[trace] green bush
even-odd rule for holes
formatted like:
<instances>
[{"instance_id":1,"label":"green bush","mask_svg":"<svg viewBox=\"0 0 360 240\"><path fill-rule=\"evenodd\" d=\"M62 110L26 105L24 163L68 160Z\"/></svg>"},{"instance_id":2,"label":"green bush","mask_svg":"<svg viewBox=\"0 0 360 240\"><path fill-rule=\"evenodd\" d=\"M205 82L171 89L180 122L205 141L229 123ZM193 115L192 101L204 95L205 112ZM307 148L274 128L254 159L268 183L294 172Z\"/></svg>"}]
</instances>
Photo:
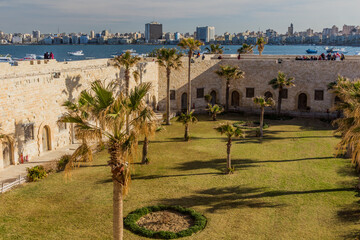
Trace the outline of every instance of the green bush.
<instances>
[{"instance_id":1,"label":"green bush","mask_svg":"<svg viewBox=\"0 0 360 240\"><path fill-rule=\"evenodd\" d=\"M31 168L27 168L27 175L28 181L33 182L35 182L41 179L46 178L48 174L47 173L43 166L39 165Z\"/></svg>"},{"instance_id":2,"label":"green bush","mask_svg":"<svg viewBox=\"0 0 360 240\"><path fill-rule=\"evenodd\" d=\"M205 228L207 220L204 216L198 213L191 209L184 208L180 206L171 206L159 205L157 206L145 207L134 211L129 214L124 220L124 226L129 230L136 234L150 238L167 239L172 239L190 236L195 233ZM141 217L146 215L152 212L161 211L164 210L171 210L179 212L185 214L190 215L194 221L194 225L187 229L176 233L174 232L159 231L157 232L141 227L136 223Z\"/></svg>"},{"instance_id":3,"label":"green bush","mask_svg":"<svg viewBox=\"0 0 360 240\"><path fill-rule=\"evenodd\" d=\"M64 171L66 166L70 160L71 159L71 155L63 155L57 163L57 171Z\"/></svg>"}]
</instances>

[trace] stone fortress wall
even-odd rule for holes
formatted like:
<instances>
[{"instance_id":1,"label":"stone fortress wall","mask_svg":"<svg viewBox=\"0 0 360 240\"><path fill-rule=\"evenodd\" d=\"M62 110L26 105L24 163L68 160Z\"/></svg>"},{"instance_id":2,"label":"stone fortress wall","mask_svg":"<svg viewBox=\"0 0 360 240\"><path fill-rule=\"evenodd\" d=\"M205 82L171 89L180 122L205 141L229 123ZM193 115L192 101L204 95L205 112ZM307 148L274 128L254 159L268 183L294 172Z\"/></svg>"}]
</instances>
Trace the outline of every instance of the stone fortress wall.
<instances>
[{"instance_id":1,"label":"stone fortress wall","mask_svg":"<svg viewBox=\"0 0 360 240\"><path fill-rule=\"evenodd\" d=\"M202 95L211 94L216 95L216 103L224 106L226 101L226 81L215 74L215 71L220 69L220 65L225 65L238 66L240 70L245 71L245 78L231 82L229 103L232 110L249 112L258 111L257 107L252 101L253 96L263 96L270 93L276 102L278 97L278 90L274 90L268 83L269 81L277 76L278 70L286 73L288 77L294 77L296 86L288 89L287 98L282 100L282 109L283 111L296 116L308 116L323 117L328 116L327 111L331 111L335 101L335 95L327 90L327 85L331 82L335 81L339 75L353 79L360 78L360 57L349 57L344 61L296 61L294 56L256 56L252 55L246 56L242 55L239 61L234 54L231 59L224 56L224 59L211 58L203 60L196 57L191 65L192 92L192 104L196 111L200 111L205 109L207 104ZM170 90L175 91L175 99L171 100L171 107L173 111L179 111L182 107L182 95L187 93L188 71L188 61L186 57L183 60L183 67L177 71L172 70ZM160 100L159 105L160 110L165 110L166 104L166 73L164 68L160 68L159 97ZM268 112L275 111L267 108Z\"/></svg>"},{"instance_id":2,"label":"stone fortress wall","mask_svg":"<svg viewBox=\"0 0 360 240\"><path fill-rule=\"evenodd\" d=\"M34 157L39 156L49 151L69 145L72 141L70 125L59 124L58 119L67 111L61 106L64 101L76 99L81 91L89 88L91 82L95 80L111 81L115 80L119 82L120 90L124 88L124 71L115 68L109 64L108 59L67 62L57 62L53 60L43 60L19 62L15 66L11 66L7 63L0 63L0 125L2 133L12 134L15 140L13 144L3 141L0 145L0 169L12 164L18 164L21 155L31 161ZM295 87L288 89L287 99L283 99L282 109L291 114L303 116L327 116L327 110L333 107L335 100L335 96L327 90L327 85L340 75L354 79L360 77L360 58L354 57L348 57L344 62L332 61L295 61L293 56L244 56L239 60L234 56L224 55L224 59L219 60L209 54L205 60L196 57L191 65L192 89L192 101L196 111L202 111L207 107L203 95L212 93L218 104L225 105L225 80L219 78L214 72L222 65L228 65L237 66L245 72L245 78L232 82L230 92L230 103L232 111L259 111L252 102L252 96L264 95L268 91L276 100L278 93L268 85L269 80L276 77L279 70L295 78ZM140 72L139 82L152 82L153 88L146 98L147 102L156 109L165 112L166 100L166 78L165 69L160 66L150 57L133 69ZM172 71L170 88L174 98L171 102L172 112L179 112L186 101L182 103L182 97L187 91L187 58L183 58L183 67L177 71ZM303 104L305 99L306 109L299 109L299 100L300 96ZM131 88L135 85L135 79L131 79ZM315 91L317 91L317 100L315 100ZM282 62L277 61L281 58Z\"/></svg>"},{"instance_id":3,"label":"stone fortress wall","mask_svg":"<svg viewBox=\"0 0 360 240\"><path fill-rule=\"evenodd\" d=\"M69 145L72 141L70 132L71 128L69 124L64 124L58 123L58 119L66 112L65 108L61 106L66 100L73 100L77 98L82 90L87 89L94 80L110 81L115 80L119 82L120 89L124 87L124 72L119 70L108 64L108 59L102 59L98 60L94 60L67 62L57 62L53 60L26 61L16 63L15 66L11 66L7 63L0 63L0 122L1 132L13 135L14 139L14 143L0 142L0 170L10 164L19 164L21 154L30 161L35 157L41 155L45 152L53 150ZM152 82L153 86L151 91L147 97L149 101L155 101L155 106L158 95L158 67L156 63L149 62L139 64L136 69L140 72L140 82ZM135 81L132 79L132 87Z\"/></svg>"}]
</instances>

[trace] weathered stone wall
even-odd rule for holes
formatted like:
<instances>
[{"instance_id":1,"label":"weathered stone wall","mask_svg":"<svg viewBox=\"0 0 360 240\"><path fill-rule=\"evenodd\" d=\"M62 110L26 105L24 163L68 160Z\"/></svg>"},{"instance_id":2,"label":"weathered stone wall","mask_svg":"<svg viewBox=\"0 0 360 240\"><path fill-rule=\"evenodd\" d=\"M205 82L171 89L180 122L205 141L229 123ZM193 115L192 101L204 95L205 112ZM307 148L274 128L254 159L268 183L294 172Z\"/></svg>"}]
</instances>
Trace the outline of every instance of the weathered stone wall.
<instances>
[{"instance_id":1,"label":"weathered stone wall","mask_svg":"<svg viewBox=\"0 0 360 240\"><path fill-rule=\"evenodd\" d=\"M12 148L12 164L18 163L20 154L28 157L30 161L33 157L41 155L44 151L43 140L44 126L49 130L49 150L54 150L61 147L67 146L71 142L70 125L65 129L61 128L57 122L60 117L67 111L61 105L65 102L63 101L76 99L81 91L89 88L90 83L96 80L110 81L114 80L118 81L122 91L124 87L124 70L119 70L109 65L107 59L67 62L58 62L51 60L45 64L45 60L29 62L31 61L18 62L17 66L11 66L7 63L0 63L0 121L2 132L14 135L15 142ZM158 99L158 67L156 63L142 63L132 70L140 71L140 82L153 82L153 87L148 97L151 101L153 98ZM25 135L24 126L27 124L34 124L34 138L25 142ZM0 169L4 167L4 163L3 154L0 154ZM131 88L135 83L134 78L131 81ZM1 153L3 153L2 144L0 144Z\"/></svg>"},{"instance_id":2,"label":"weathered stone wall","mask_svg":"<svg viewBox=\"0 0 360 240\"><path fill-rule=\"evenodd\" d=\"M231 82L229 103L231 104L231 95L233 91L237 91L240 96L240 106L236 108L240 110L250 111L257 110L251 98L246 98L246 88L254 88L255 92L255 96L263 95L268 91L272 93L274 99L277 100L279 92L268 85L269 81L277 76L278 71L284 72L290 77L294 77L296 86L288 89L288 98L282 100L282 109L286 112L301 115L320 115L327 112L334 104L335 96L327 90L327 85L336 80L338 75L348 77L352 79L360 77L360 59L355 57L348 58L344 61L296 61L294 56L267 56L262 58L251 56L242 56L241 61L236 58L219 60L215 59L202 60L198 58L191 64L192 94L192 102L195 106L196 111L205 109L206 105L204 98L197 98L196 93L196 88L204 88L204 94L209 94L214 90L217 95L217 102L222 105L225 105L226 97L226 89L225 80L218 77L214 72L219 69L221 65L227 65L238 66L241 70L245 72L245 78ZM172 71L170 90L176 90L176 99L171 101L171 106L173 111L179 111L181 108L181 95L187 92L187 85L188 61L185 57L183 60L183 66L180 70ZM160 110L165 110L166 102L166 74L164 68L160 68L159 96L160 100L159 104ZM308 110L303 112L298 110L298 97L300 93L305 93L307 97L307 102ZM324 90L324 100L315 100L315 90ZM282 58L282 63L278 63L278 58Z\"/></svg>"}]
</instances>

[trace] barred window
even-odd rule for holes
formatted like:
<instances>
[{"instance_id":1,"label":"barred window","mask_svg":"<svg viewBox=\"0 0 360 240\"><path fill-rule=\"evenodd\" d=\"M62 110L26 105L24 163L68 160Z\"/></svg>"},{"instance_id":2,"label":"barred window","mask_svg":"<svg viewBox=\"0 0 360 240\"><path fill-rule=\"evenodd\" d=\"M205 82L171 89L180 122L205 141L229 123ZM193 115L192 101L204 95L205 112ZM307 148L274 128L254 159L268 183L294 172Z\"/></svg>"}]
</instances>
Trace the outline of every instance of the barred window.
<instances>
[{"instance_id":1,"label":"barred window","mask_svg":"<svg viewBox=\"0 0 360 240\"><path fill-rule=\"evenodd\" d=\"M246 88L246 98L253 98L255 94L254 93L254 88Z\"/></svg>"},{"instance_id":2,"label":"barred window","mask_svg":"<svg viewBox=\"0 0 360 240\"><path fill-rule=\"evenodd\" d=\"M23 125L24 131L25 142L32 140L34 140L34 123L31 123Z\"/></svg>"},{"instance_id":3,"label":"barred window","mask_svg":"<svg viewBox=\"0 0 360 240\"><path fill-rule=\"evenodd\" d=\"M321 101L324 100L324 91L322 90L315 90L315 100Z\"/></svg>"},{"instance_id":4,"label":"barred window","mask_svg":"<svg viewBox=\"0 0 360 240\"><path fill-rule=\"evenodd\" d=\"M197 88L197 98L203 98L204 96L204 88Z\"/></svg>"},{"instance_id":5,"label":"barred window","mask_svg":"<svg viewBox=\"0 0 360 240\"><path fill-rule=\"evenodd\" d=\"M67 129L67 124L64 122L58 121L58 124L59 132L64 131Z\"/></svg>"},{"instance_id":6,"label":"barred window","mask_svg":"<svg viewBox=\"0 0 360 240\"><path fill-rule=\"evenodd\" d=\"M175 90L170 90L170 100L175 100Z\"/></svg>"}]
</instances>

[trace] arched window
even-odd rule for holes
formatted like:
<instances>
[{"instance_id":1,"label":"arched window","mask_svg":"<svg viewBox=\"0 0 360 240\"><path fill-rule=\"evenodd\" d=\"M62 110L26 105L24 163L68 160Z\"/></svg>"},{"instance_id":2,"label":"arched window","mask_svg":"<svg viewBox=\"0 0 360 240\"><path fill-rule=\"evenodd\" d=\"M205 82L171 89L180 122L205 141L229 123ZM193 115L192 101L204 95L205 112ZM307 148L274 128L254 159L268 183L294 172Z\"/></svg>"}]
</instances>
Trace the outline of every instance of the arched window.
<instances>
[{"instance_id":1,"label":"arched window","mask_svg":"<svg viewBox=\"0 0 360 240\"><path fill-rule=\"evenodd\" d=\"M231 95L231 106L239 106L240 104L240 96L238 92L237 91L233 91Z\"/></svg>"},{"instance_id":2,"label":"arched window","mask_svg":"<svg viewBox=\"0 0 360 240\"><path fill-rule=\"evenodd\" d=\"M217 103L217 94L215 90L213 90L213 92L212 90L210 94L212 98L211 99L211 104L214 105Z\"/></svg>"},{"instance_id":3,"label":"arched window","mask_svg":"<svg viewBox=\"0 0 360 240\"><path fill-rule=\"evenodd\" d=\"M50 128L48 126L44 126L43 130L42 131L42 142L43 152L45 152L51 150L50 132Z\"/></svg>"},{"instance_id":4,"label":"arched window","mask_svg":"<svg viewBox=\"0 0 360 240\"><path fill-rule=\"evenodd\" d=\"M307 95L305 93L301 93L298 97L298 109L301 110L306 110L307 108Z\"/></svg>"},{"instance_id":5,"label":"arched window","mask_svg":"<svg viewBox=\"0 0 360 240\"><path fill-rule=\"evenodd\" d=\"M2 143L3 157L3 166L6 167L12 164L13 160L12 159L12 151L11 144L8 142L4 142Z\"/></svg>"},{"instance_id":6,"label":"arched window","mask_svg":"<svg viewBox=\"0 0 360 240\"><path fill-rule=\"evenodd\" d=\"M269 91L267 91L264 95L266 100L270 98L273 98L273 94Z\"/></svg>"}]
</instances>

